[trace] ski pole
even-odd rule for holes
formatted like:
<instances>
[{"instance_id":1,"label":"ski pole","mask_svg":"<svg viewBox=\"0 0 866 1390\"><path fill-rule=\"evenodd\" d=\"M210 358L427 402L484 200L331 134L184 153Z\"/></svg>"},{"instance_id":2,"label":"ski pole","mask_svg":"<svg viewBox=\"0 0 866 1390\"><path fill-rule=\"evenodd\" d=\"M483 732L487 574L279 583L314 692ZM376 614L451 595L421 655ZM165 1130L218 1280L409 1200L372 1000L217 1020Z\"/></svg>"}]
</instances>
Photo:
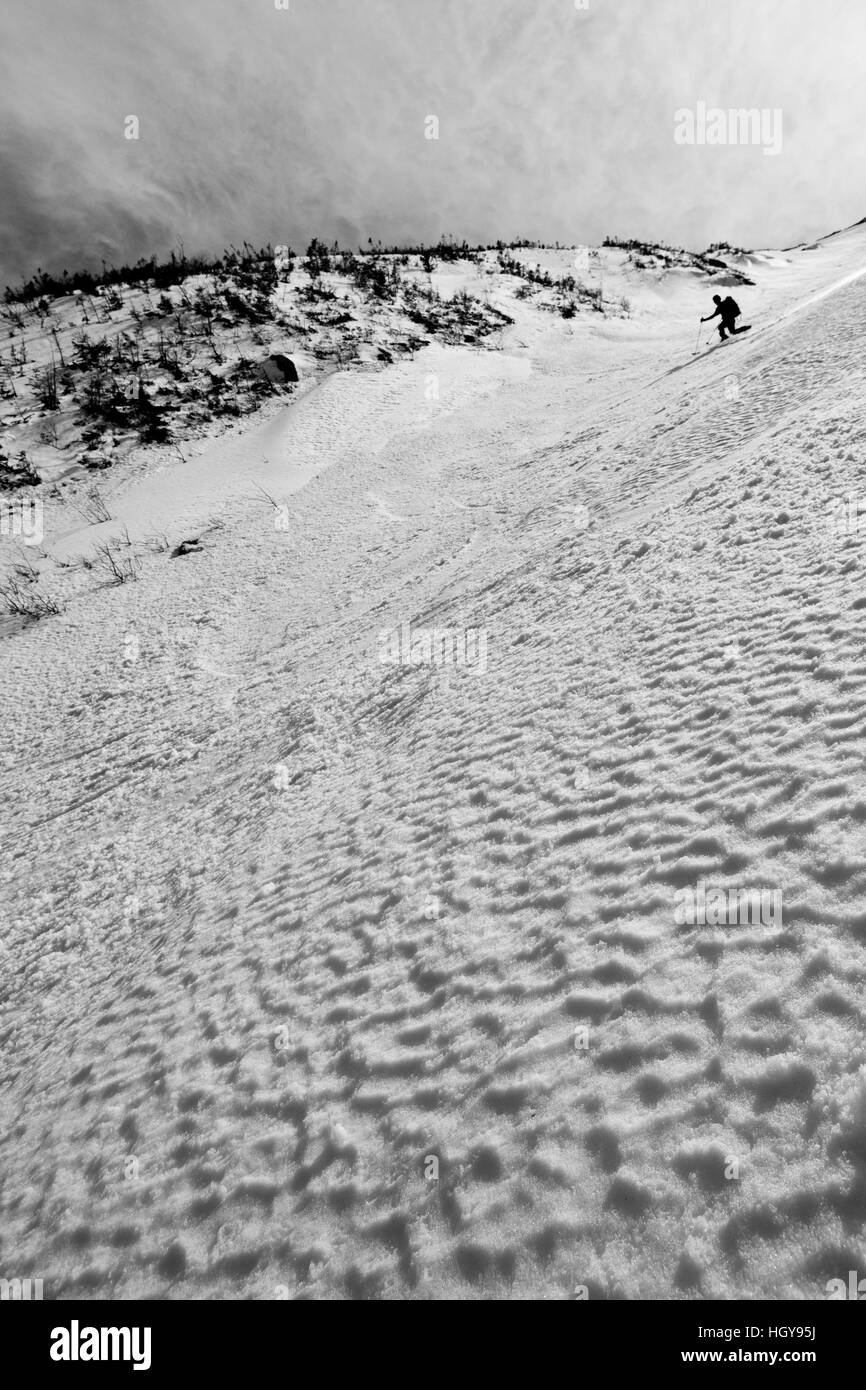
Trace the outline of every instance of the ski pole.
<instances>
[{"instance_id":1,"label":"ski pole","mask_svg":"<svg viewBox=\"0 0 866 1390\"><path fill-rule=\"evenodd\" d=\"M703 320L699 320L699 324L697 338L696 342L696 346L694 350L693 355L697 355L696 354L700 345L700 338Z\"/></svg>"}]
</instances>

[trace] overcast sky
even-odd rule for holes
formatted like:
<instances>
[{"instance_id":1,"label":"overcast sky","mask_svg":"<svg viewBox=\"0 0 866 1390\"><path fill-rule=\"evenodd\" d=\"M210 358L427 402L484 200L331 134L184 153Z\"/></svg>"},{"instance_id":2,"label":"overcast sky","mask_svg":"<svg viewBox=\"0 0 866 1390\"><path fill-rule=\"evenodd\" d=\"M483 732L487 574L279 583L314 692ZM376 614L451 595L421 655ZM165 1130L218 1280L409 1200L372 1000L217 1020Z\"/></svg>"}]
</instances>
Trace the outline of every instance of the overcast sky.
<instances>
[{"instance_id":1,"label":"overcast sky","mask_svg":"<svg viewBox=\"0 0 866 1390\"><path fill-rule=\"evenodd\" d=\"M313 234L345 244L426 240L444 233L484 241L516 237L595 243L608 233L661 239L698 248L718 239L751 246L792 244L866 217L866 174L859 155L866 105L862 68L866 39L866 3L856 0L594 0L582 11L573 0L290 0L286 11L270 0L0 0L0 286L41 266L55 270L167 251L181 237L188 249L219 250L231 241L288 242L303 250ZM703 101L722 108L782 108L784 145L779 157L764 156L761 146L687 147L674 143L674 113ZM139 120L139 140L123 137L128 115ZM439 140L425 139L425 119L438 117Z\"/></svg>"}]
</instances>

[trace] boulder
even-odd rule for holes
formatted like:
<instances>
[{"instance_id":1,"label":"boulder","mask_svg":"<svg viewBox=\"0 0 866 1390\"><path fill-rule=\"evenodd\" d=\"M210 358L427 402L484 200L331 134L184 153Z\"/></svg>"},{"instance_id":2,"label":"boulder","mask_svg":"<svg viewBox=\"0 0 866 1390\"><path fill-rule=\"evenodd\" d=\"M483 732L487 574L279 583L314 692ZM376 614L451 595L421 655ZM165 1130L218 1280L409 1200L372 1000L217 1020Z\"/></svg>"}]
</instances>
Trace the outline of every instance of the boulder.
<instances>
[{"instance_id":1,"label":"boulder","mask_svg":"<svg viewBox=\"0 0 866 1390\"><path fill-rule=\"evenodd\" d=\"M281 354L273 354L264 360L260 365L261 370L271 383L275 385L284 385L299 382L298 370L292 360Z\"/></svg>"}]
</instances>

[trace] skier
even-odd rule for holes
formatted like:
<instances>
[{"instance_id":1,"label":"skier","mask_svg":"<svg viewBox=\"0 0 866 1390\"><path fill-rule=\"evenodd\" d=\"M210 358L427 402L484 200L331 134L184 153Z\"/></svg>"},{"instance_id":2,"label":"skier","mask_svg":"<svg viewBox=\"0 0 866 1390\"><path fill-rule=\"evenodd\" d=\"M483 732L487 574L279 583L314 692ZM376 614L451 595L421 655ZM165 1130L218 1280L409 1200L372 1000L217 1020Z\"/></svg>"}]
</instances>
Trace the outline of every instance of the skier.
<instances>
[{"instance_id":1,"label":"skier","mask_svg":"<svg viewBox=\"0 0 866 1390\"><path fill-rule=\"evenodd\" d=\"M723 301L719 295L714 295L713 297L716 308L713 314L705 318L701 318L701 323L708 322L720 315L721 321L719 328L720 337L723 342L729 334L734 335L748 331L751 325L736 328L735 319L741 315L741 311L733 298L729 296Z\"/></svg>"}]
</instances>

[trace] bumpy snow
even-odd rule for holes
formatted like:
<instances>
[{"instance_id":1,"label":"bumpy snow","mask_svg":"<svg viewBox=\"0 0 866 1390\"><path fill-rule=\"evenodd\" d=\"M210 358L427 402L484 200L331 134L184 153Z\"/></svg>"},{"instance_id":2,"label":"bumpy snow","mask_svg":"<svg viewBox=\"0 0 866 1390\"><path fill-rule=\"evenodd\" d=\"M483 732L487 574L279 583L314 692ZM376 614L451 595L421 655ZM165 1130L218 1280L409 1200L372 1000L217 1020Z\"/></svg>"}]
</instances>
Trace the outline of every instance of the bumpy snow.
<instances>
[{"instance_id":1,"label":"bumpy snow","mask_svg":"<svg viewBox=\"0 0 866 1390\"><path fill-rule=\"evenodd\" d=\"M637 273L612 253L604 263L611 291L630 296L631 317L561 319L513 296L513 282L465 266L452 287L484 290L516 320L498 352L433 346L389 368L342 373L178 458L156 448L100 479L114 519L97 528L47 502L45 553L31 558L65 610L8 636L0 648L3 741L1 1273L44 1278L47 1298L824 1298L828 1280L866 1272L866 1043L866 699L863 447L866 232L860 227L804 251L754 256L745 268L757 285L733 291L754 327L748 338L690 356L713 287L688 272ZM471 637L466 664L387 662L388 638L402 628ZM125 527L140 556L139 581L109 588L71 562ZM712 894L762 906L746 920L695 920L687 905ZM572 252L527 253L567 274ZM178 559L146 538L200 546Z\"/></svg>"}]
</instances>

